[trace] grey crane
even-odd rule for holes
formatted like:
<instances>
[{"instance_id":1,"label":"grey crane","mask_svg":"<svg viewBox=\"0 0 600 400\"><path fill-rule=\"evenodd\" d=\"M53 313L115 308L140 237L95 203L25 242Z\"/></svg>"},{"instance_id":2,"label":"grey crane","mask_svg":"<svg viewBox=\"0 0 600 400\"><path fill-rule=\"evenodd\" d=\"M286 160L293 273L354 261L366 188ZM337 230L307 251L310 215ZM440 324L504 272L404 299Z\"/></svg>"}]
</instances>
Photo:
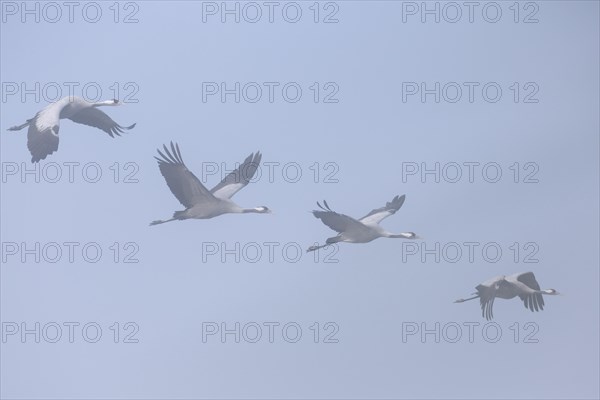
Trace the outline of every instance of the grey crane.
<instances>
[{"instance_id":1,"label":"grey crane","mask_svg":"<svg viewBox=\"0 0 600 400\"><path fill-rule=\"evenodd\" d=\"M8 131L18 131L28 126L28 141L27 145L32 157L31 161L34 163L44 159L49 155L58 150L60 119L69 119L74 122L98 128L109 134L111 137L118 136L126 130L134 128L136 124L126 127L119 125L106 114L97 108L103 106L117 106L123 104L116 99L97 102L89 102L81 98L72 96L63 98L45 107L32 118L20 125L11 127Z\"/></svg>"},{"instance_id":2,"label":"grey crane","mask_svg":"<svg viewBox=\"0 0 600 400\"><path fill-rule=\"evenodd\" d=\"M307 252L313 251L331 244L340 242L355 243L366 243L381 237L411 239L420 239L414 232L406 232L395 234L384 230L379 224L382 220L398 211L405 201L405 195L400 196L396 196L384 206L373 210L359 220L357 220L349 216L332 211L325 200L322 206L318 201L317 204L320 210L313 210L313 215L320 220L327 226L338 233L338 235L327 239L324 245L312 246L307 249Z\"/></svg>"},{"instance_id":3,"label":"grey crane","mask_svg":"<svg viewBox=\"0 0 600 400\"><path fill-rule=\"evenodd\" d=\"M511 299L517 296L524 302L524 306L532 311L542 311L545 305L543 295L556 295L560 293L553 289L540 290L540 286L532 272L524 272L506 276L497 276L482 283L477 286L475 296L465 299L459 299L454 302L459 303L474 299L479 298L482 311L482 316L489 320L493 319L493 306L495 298Z\"/></svg>"},{"instance_id":4,"label":"grey crane","mask_svg":"<svg viewBox=\"0 0 600 400\"><path fill-rule=\"evenodd\" d=\"M209 191L200 181L186 166L182 158L178 144L171 142L170 149L163 145L164 153L157 149L160 157L155 157L158 161L160 171L172 193L186 209L182 211L176 211L171 219L153 221L149 225L156 225L176 220L195 219L207 219L228 213L271 213L270 209L264 206L252 208L242 208L229 199L249 183L259 166L262 156L260 152L250 154L238 168L228 174L222 181Z\"/></svg>"}]
</instances>

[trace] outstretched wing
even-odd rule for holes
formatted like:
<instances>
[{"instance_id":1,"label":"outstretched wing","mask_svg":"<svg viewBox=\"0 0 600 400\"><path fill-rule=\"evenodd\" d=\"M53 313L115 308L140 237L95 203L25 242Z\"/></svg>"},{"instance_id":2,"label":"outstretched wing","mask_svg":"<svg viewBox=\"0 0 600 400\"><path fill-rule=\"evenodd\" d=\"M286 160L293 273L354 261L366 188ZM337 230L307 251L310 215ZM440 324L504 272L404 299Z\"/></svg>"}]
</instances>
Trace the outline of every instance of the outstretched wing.
<instances>
[{"instance_id":1,"label":"outstretched wing","mask_svg":"<svg viewBox=\"0 0 600 400\"><path fill-rule=\"evenodd\" d=\"M41 110L29 121L28 136L28 141L27 145L32 157L31 161L35 163L46 158L49 155L58 150L60 121L60 113L64 105L59 102L55 102L48 105Z\"/></svg>"},{"instance_id":2,"label":"outstretched wing","mask_svg":"<svg viewBox=\"0 0 600 400\"><path fill-rule=\"evenodd\" d=\"M326 226L339 233L351 230L370 232L369 228L365 227L362 223L349 216L332 211L329 207L326 201L324 201L325 208L318 201L317 204L321 210L313 210L313 215L322 221Z\"/></svg>"},{"instance_id":3,"label":"outstretched wing","mask_svg":"<svg viewBox=\"0 0 600 400\"><path fill-rule=\"evenodd\" d=\"M202 184L198 178L187 168L182 159L179 146L171 141L171 151L163 144L164 154L159 149L157 150L161 158L155 157L158 161L160 171L172 193L179 201L183 205L187 208L203 203L209 203L217 200Z\"/></svg>"},{"instance_id":4,"label":"outstretched wing","mask_svg":"<svg viewBox=\"0 0 600 400\"><path fill-rule=\"evenodd\" d=\"M372 225L380 223L384 219L398 211L403 204L405 200L405 195L400 196L396 196L389 202L387 202L385 206L380 208L374 209L358 221L363 222L361 223L368 225Z\"/></svg>"},{"instance_id":5,"label":"outstretched wing","mask_svg":"<svg viewBox=\"0 0 600 400\"><path fill-rule=\"evenodd\" d=\"M497 291L500 286L504 281L504 277L499 276L482 283L476 287L480 298L480 304L482 311L482 317L484 317L488 320L493 320L493 306Z\"/></svg>"},{"instance_id":6,"label":"outstretched wing","mask_svg":"<svg viewBox=\"0 0 600 400\"><path fill-rule=\"evenodd\" d=\"M540 286L535 277L533 273L534 272L524 272L526 273L521 273L513 275L512 277L526 285L532 289L536 290L540 290Z\"/></svg>"},{"instance_id":7,"label":"outstretched wing","mask_svg":"<svg viewBox=\"0 0 600 400\"><path fill-rule=\"evenodd\" d=\"M243 163L238 168L231 172L218 184L210 191L215 197L222 199L229 199L248 184L255 174L259 166L262 156L260 152L253 153L247 157Z\"/></svg>"},{"instance_id":8,"label":"outstretched wing","mask_svg":"<svg viewBox=\"0 0 600 400\"><path fill-rule=\"evenodd\" d=\"M96 107L88 107L81 110L68 118L74 122L98 128L109 134L111 137L118 136L126 130L134 128L136 124L135 123L128 127L124 127L118 124L105 113Z\"/></svg>"},{"instance_id":9,"label":"outstretched wing","mask_svg":"<svg viewBox=\"0 0 600 400\"><path fill-rule=\"evenodd\" d=\"M544 305L545 305L542 293L531 293L529 294L520 294L519 296L524 303L524 306L532 311L538 311L543 310ZM538 291L540 290L540 286L532 272L526 272L524 273L516 274L511 277L522 283L531 289Z\"/></svg>"},{"instance_id":10,"label":"outstretched wing","mask_svg":"<svg viewBox=\"0 0 600 400\"><path fill-rule=\"evenodd\" d=\"M58 150L59 138L58 134L59 130L58 119L55 125L46 127L40 130L34 121L29 125L27 146L32 156L31 161L34 163L44 159L49 155Z\"/></svg>"}]
</instances>

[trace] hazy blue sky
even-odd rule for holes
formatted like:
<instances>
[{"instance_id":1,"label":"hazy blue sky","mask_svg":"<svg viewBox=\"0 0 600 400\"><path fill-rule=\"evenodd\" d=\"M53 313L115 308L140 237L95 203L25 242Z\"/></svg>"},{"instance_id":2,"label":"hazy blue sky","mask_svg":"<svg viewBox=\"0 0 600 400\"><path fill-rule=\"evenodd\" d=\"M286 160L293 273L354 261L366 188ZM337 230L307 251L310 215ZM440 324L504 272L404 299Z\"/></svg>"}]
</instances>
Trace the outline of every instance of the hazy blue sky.
<instances>
[{"instance_id":1,"label":"hazy blue sky","mask_svg":"<svg viewBox=\"0 0 600 400\"><path fill-rule=\"evenodd\" d=\"M274 3L269 23L269 5L239 3L240 22L222 12L222 2L104 2L75 4L70 23L67 5L47 6L27 2L33 14L23 14L22 2L1 2L1 102L2 220L1 317L2 323L1 394L2 398L599 398L599 207L599 3L594 1L477 2L470 23L468 7L438 3L440 22L431 14L422 14L421 2L358 1ZM153 158L158 146L177 140L187 165L199 177L216 165L220 173L205 178L208 187L217 184L222 167L229 169L258 149L274 174L263 164L260 177L233 198L244 207L266 205L275 212L270 215L228 215L210 220L182 221L151 227L147 224L183 208L169 191ZM91 99L100 87L102 100L120 97L123 107L102 109L122 125L138 124L129 134L113 139L99 130L62 120L59 150L39 164L40 182L32 174L21 176L24 168L32 169L24 132L6 132L7 128L24 122L70 85ZM324 256L296 252L335 234L308 212L324 198L332 208L358 218L399 194L407 194L403 208L381 224L391 231L414 231L425 239L414 243L384 238L368 244L341 244L331 263ZM485 326L477 301L454 305L453 300L470 295L477 284L496 275L532 270L543 288L556 288L563 296L547 296L545 311L531 314L518 299L495 301L495 325ZM240 82L240 102L207 93L224 82L229 90ZM234 334L203 336L209 326L233 329L238 321L243 335L236 344ZM431 175L402 175L414 166L430 168L440 163L440 183ZM413 327L432 329L439 323L441 338L407 334ZM440 82L440 100L409 91L433 88ZM303 336L294 344L285 340L281 328L288 323L288 340L300 326ZM40 323L40 344L32 333L21 338L21 328L33 329ZM26 252L39 243L40 262ZM256 323L262 328L262 338L252 344ZM103 330L96 344L85 341L94 336L96 326ZM466 163L478 163L471 183ZM270 344L267 323L278 323ZM451 184L457 165L461 166L462 179ZM225 251L238 244L240 260ZM136 343L123 343L136 326ZM69 242L76 242L73 263L68 255ZM476 323L472 344L468 339L469 323ZM503 174L497 183L489 183L498 167ZM90 261L98 247L103 252L98 263ZM476 242L473 261L465 243ZM303 92L298 102L291 102L298 86ZM68 341L69 322L74 328L73 344ZM271 241L277 243L271 260L268 252ZM498 327L503 337L490 344ZM68 180L69 164L74 168L73 183ZM499 260L492 262L496 248L503 252ZM63 334L54 344L56 324ZM463 335L452 343L458 325ZM98 168L103 175L90 184ZM492 103L498 86L503 94ZM137 263L123 262L130 253ZM253 104L259 86L263 96Z\"/></svg>"}]
</instances>

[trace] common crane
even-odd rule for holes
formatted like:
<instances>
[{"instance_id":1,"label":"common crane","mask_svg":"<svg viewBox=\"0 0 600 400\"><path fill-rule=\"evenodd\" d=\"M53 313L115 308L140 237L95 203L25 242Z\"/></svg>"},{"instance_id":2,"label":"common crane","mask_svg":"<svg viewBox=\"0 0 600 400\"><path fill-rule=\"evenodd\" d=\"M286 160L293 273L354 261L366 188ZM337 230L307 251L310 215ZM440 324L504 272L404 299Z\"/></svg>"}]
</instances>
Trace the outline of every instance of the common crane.
<instances>
[{"instance_id":1,"label":"common crane","mask_svg":"<svg viewBox=\"0 0 600 400\"><path fill-rule=\"evenodd\" d=\"M209 191L200 181L186 166L182 158L178 144L171 142L170 149L163 145L164 153L157 149L160 157L155 157L158 161L160 171L172 193L186 209L182 211L176 211L171 219L153 221L149 225L156 225L176 220L195 219L207 219L228 213L269 213L272 211L264 206L252 208L242 208L229 199L247 185L254 175L260 163L262 156L260 152L250 154L237 169L229 173L222 181Z\"/></svg>"},{"instance_id":2,"label":"common crane","mask_svg":"<svg viewBox=\"0 0 600 400\"><path fill-rule=\"evenodd\" d=\"M357 220L349 216L332 211L326 201L323 201L324 206L317 202L318 207L322 210L313 210L313 215L334 231L338 232L338 235L327 239L324 245L312 246L307 249L307 252L313 251L331 244L340 242L357 243L366 243L371 241L380 237L409 239L420 239L414 232L408 232L393 234L383 229L379 224L382 220L398 211L405 201L405 195L394 197L391 202L387 202L385 206L373 210L359 220Z\"/></svg>"},{"instance_id":3,"label":"common crane","mask_svg":"<svg viewBox=\"0 0 600 400\"><path fill-rule=\"evenodd\" d=\"M118 136L126 130L134 128L136 124L126 127L119 125L106 114L97 108L103 106L117 106L123 104L116 99L92 103L78 97L71 96L63 98L45 107L32 118L20 125L11 127L8 131L17 131L29 126L28 133L28 141L27 145L32 157L31 162L36 163L58 150L60 119L69 119L74 122L98 128L109 134L111 137Z\"/></svg>"},{"instance_id":4,"label":"common crane","mask_svg":"<svg viewBox=\"0 0 600 400\"><path fill-rule=\"evenodd\" d=\"M479 298L482 311L482 316L489 320L493 319L493 306L495 298L511 299L517 296L524 302L524 306L532 311L543 311L544 303L543 295L556 295L560 293L553 289L541 290L536 278L532 272L525 272L523 273L518 273L508 276L498 276L479 284L476 288L477 291L474 297L456 300L455 303L460 303L474 299Z\"/></svg>"}]
</instances>

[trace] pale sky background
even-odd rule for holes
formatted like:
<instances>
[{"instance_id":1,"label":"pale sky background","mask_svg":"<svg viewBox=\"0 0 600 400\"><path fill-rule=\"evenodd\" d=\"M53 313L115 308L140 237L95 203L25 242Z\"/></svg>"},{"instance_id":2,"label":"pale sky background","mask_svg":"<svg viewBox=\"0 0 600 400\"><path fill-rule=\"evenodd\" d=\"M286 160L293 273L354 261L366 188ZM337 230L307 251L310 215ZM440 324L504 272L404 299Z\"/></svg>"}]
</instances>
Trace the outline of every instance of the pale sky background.
<instances>
[{"instance_id":1,"label":"pale sky background","mask_svg":"<svg viewBox=\"0 0 600 400\"><path fill-rule=\"evenodd\" d=\"M502 18L495 24L486 22L477 8L474 21L423 23L415 15L402 22L402 2L338 1L337 24L313 23L313 2L299 2L304 14L297 24L282 20L280 3L273 23L221 22L217 15L202 21L202 2L137 1L137 23L114 23L113 2L100 3L104 14L98 23L85 22L78 7L70 24L66 13L58 23L24 21L3 9L0 45L3 97L8 83L99 83L103 100L114 97L110 88L116 81L123 101L127 81L138 86L137 102L103 110L122 125L138 124L129 134L113 139L96 129L62 120L59 150L39 165L98 162L103 178L94 185L75 175L75 182L39 183L10 176L1 184L2 243L97 242L104 251L99 263L84 262L79 252L72 264L65 255L56 263L25 261L7 254L1 269L1 319L3 323L98 323L104 331L99 343L85 343L78 329L74 343L68 343L66 327L58 344L10 336L1 345L1 396L8 399L83 398L599 398L599 227L599 4L595 1L539 1L535 24L514 23L511 2L501 2ZM499 242L504 254L497 264L484 261L479 251L473 264L464 256L456 263L411 257L402 263L402 240L382 238L366 245L340 244L336 263L316 262L304 253L297 263L285 262L279 246L271 263L265 253L257 263L209 256L203 263L202 243L296 243L304 248L335 234L308 212L324 197L334 209L358 218L399 194L407 194L404 207L381 224L391 231L415 231L431 247L452 242ZM169 192L153 158L158 146L177 140L188 167L200 177L204 162L235 164L259 149L265 162L298 163L304 174L297 184L284 181L280 168L273 182L261 177L233 198L244 207L269 206L273 215L234 215L148 227L148 223L183 208ZM468 296L477 284L493 276L532 270L543 288L556 288L563 296L546 297L545 311L531 314L518 299L496 301L493 311L504 336L496 343L487 343L480 334L484 321L476 301L453 305L454 299ZM5 131L31 117L48 102L12 94L1 99L1 158L4 170L14 163L31 168L25 132ZM289 104L278 93L273 103L202 101L202 82L293 82L304 88L300 102ZM483 102L479 90L473 103L402 101L402 82L497 82L504 90L500 102ZM498 162L504 170L500 183L486 183L478 174L474 183L423 182L413 177L402 183L402 163ZM202 323L297 322L304 332L299 343L286 343L278 330L273 344L265 336L257 343L221 341L215 336L202 343ZM402 327L405 322L436 324L479 322L473 344L463 337L457 344L412 336L402 342ZM336 104L314 103L309 85L334 81L339 87ZM536 162L538 183L513 183L509 165ZM137 242L139 263L113 262L112 243ZM514 103L509 85L536 82L537 104ZM311 164L336 163L339 183L313 183ZM138 343L114 343L110 325L136 322ZM314 343L310 325L336 322L338 343ZM138 183L113 183L111 164L136 163ZM536 242L538 263L514 262L509 245ZM538 343L523 343L526 322L536 323ZM519 323L520 341L515 344L510 326ZM135 8L121 3L120 21ZM521 3L520 18L536 10ZM206 183L211 188L219 179L212 175Z\"/></svg>"}]
</instances>

